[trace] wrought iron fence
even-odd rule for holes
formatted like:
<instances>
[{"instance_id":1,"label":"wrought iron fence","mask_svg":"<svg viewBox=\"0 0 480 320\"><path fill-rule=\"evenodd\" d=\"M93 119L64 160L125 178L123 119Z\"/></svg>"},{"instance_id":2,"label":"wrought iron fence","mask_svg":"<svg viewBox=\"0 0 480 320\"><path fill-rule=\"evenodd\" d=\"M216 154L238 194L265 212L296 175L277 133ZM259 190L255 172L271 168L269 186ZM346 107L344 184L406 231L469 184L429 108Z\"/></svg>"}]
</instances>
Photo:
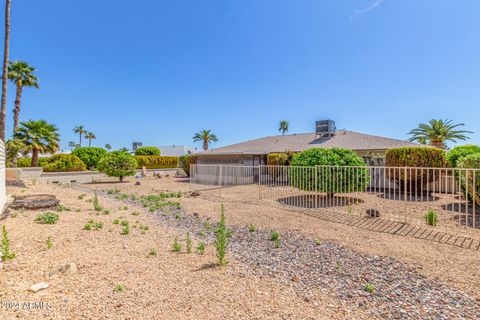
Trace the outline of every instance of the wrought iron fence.
<instances>
[{"instance_id":1,"label":"wrought iron fence","mask_svg":"<svg viewBox=\"0 0 480 320\"><path fill-rule=\"evenodd\" d=\"M430 168L363 166L324 166L304 167L282 166L257 166L192 165L191 172L192 189L201 189L197 186L220 187L233 187L231 193L239 192L243 198L247 197L251 200L273 203L286 208L311 211L320 210L371 218L379 218L414 225L470 231L480 232L480 169Z\"/></svg>"}]
</instances>

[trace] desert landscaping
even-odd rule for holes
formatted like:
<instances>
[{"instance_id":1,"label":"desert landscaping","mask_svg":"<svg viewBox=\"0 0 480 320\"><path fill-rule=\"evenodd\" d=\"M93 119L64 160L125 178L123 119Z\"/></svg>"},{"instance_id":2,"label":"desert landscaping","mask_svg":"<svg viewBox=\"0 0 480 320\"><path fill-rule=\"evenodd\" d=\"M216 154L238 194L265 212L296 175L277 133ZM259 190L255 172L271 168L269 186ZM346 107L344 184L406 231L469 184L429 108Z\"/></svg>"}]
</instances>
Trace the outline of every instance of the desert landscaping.
<instances>
[{"instance_id":1,"label":"desert landscaping","mask_svg":"<svg viewBox=\"0 0 480 320\"><path fill-rule=\"evenodd\" d=\"M227 195L229 190L208 190L192 193L186 178L166 177L140 179L129 178L122 183L106 178L99 182L86 184L48 183L41 181L28 181L26 188L12 187L7 191L15 195L38 194L55 194L61 202L57 208L41 210L14 210L4 222L9 231L10 247L17 257L4 263L5 272L1 279L2 319L114 318L119 319L204 318L320 319L345 318L474 318L480 309L480 274L474 262L480 259L479 251L463 249L448 244L363 230L276 207L238 201ZM214 233L220 214L221 204L225 209L226 223L232 233L226 256L228 262L225 266L217 265L214 244ZM34 222L38 214L46 211L58 214L59 218L53 225ZM8 305L8 301L32 302L29 310L22 306ZM44 282L48 287L33 293L31 286Z\"/></svg>"}]
</instances>

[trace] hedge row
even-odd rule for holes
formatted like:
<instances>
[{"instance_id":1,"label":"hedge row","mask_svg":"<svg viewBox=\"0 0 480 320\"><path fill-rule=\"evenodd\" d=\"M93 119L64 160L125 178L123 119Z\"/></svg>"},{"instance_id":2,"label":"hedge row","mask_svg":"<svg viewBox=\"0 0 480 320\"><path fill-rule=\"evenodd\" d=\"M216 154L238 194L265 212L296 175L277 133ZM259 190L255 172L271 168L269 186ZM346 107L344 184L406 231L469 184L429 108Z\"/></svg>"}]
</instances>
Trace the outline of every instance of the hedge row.
<instances>
[{"instance_id":1,"label":"hedge row","mask_svg":"<svg viewBox=\"0 0 480 320\"><path fill-rule=\"evenodd\" d=\"M17 167L21 168L32 167L32 158L18 158L17 161ZM46 164L49 158L39 158L38 161L38 166L41 167L45 164Z\"/></svg>"},{"instance_id":2,"label":"hedge row","mask_svg":"<svg viewBox=\"0 0 480 320\"><path fill-rule=\"evenodd\" d=\"M81 171L85 171L87 168L84 162L78 157L72 154L57 154L50 157L43 166L43 172L66 172Z\"/></svg>"},{"instance_id":3,"label":"hedge row","mask_svg":"<svg viewBox=\"0 0 480 320\"><path fill-rule=\"evenodd\" d=\"M177 168L179 164L179 158L174 156L135 156L137 160L138 165L137 168L141 169L139 168L145 167L148 169L152 169L173 168Z\"/></svg>"}]
</instances>

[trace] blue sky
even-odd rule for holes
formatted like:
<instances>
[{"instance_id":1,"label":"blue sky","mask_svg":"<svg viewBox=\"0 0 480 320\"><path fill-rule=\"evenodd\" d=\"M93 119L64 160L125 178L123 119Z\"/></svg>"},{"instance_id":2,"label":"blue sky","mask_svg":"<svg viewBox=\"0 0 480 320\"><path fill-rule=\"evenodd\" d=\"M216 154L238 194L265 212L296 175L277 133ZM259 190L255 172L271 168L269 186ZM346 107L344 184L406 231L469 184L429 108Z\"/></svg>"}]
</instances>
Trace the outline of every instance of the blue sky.
<instances>
[{"instance_id":1,"label":"blue sky","mask_svg":"<svg viewBox=\"0 0 480 320\"><path fill-rule=\"evenodd\" d=\"M77 1L53 0L48 1L13 1L12 9L11 59L23 59L37 67L42 89L27 89L24 94L21 119L45 119L59 126L63 146L78 139L71 130L75 125L83 124L98 135L94 145L110 143L116 148L130 146L132 141L143 141L144 145L192 144L192 135L201 128L212 129L220 139L213 147L278 133L278 121L289 120L291 133L312 132L317 119L335 119L339 128L407 140L406 133L420 122L435 118L448 118L465 123L475 133L469 143L480 143L480 18L480 0L358 0L354 1L314 0L199 0ZM8 129L11 133L14 86L9 86Z\"/></svg>"}]
</instances>

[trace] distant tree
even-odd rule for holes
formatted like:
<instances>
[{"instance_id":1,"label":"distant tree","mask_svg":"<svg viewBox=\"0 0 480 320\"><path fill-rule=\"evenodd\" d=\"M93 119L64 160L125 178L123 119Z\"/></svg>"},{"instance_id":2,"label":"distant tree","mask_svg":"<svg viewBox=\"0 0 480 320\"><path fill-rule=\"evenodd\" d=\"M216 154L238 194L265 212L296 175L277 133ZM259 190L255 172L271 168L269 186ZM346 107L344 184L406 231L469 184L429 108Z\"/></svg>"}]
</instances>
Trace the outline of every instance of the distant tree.
<instances>
[{"instance_id":1,"label":"distant tree","mask_svg":"<svg viewBox=\"0 0 480 320\"><path fill-rule=\"evenodd\" d=\"M79 134L79 145L81 148L82 144L82 135L86 133L85 126L83 125L79 125L73 129L74 133Z\"/></svg>"},{"instance_id":2,"label":"distant tree","mask_svg":"<svg viewBox=\"0 0 480 320\"><path fill-rule=\"evenodd\" d=\"M8 69L8 78L15 84L16 88L16 95L14 113L14 117L13 132L14 134L18 127L19 115L21 107L21 99L24 87L30 87L39 88L38 79L34 74L36 69L24 61L17 60L17 61L10 62Z\"/></svg>"},{"instance_id":3,"label":"distant tree","mask_svg":"<svg viewBox=\"0 0 480 320\"><path fill-rule=\"evenodd\" d=\"M458 127L462 127L465 125L463 123L457 124L453 124L451 120L441 120L431 119L428 124L421 123L418 128L411 130L408 134L412 136L408 141L416 141L423 144L429 144L435 147L443 149L447 149L446 142L448 141L455 142L458 140L465 140L470 138L465 134L470 134L474 132L463 130L457 130Z\"/></svg>"},{"instance_id":4,"label":"distant tree","mask_svg":"<svg viewBox=\"0 0 480 320\"><path fill-rule=\"evenodd\" d=\"M92 132L91 131L87 131L85 134L85 138L89 140L89 147L91 147L91 143L92 139L96 139L96 135Z\"/></svg>"},{"instance_id":5,"label":"distant tree","mask_svg":"<svg viewBox=\"0 0 480 320\"><path fill-rule=\"evenodd\" d=\"M123 147L119 149L119 151L124 152L129 152L129 149L127 147Z\"/></svg>"},{"instance_id":6,"label":"distant tree","mask_svg":"<svg viewBox=\"0 0 480 320\"><path fill-rule=\"evenodd\" d=\"M111 144L107 144L109 143L105 144L105 149L109 150L113 149L112 148Z\"/></svg>"},{"instance_id":7,"label":"distant tree","mask_svg":"<svg viewBox=\"0 0 480 320\"><path fill-rule=\"evenodd\" d=\"M289 126L289 122L285 120L281 120L283 121L280 121L279 126L279 131L281 131L283 136L286 133L284 132L288 132Z\"/></svg>"},{"instance_id":8,"label":"distant tree","mask_svg":"<svg viewBox=\"0 0 480 320\"><path fill-rule=\"evenodd\" d=\"M2 93L1 97L0 118L0 140L5 141L6 127L5 129L6 115L7 89L8 73L9 50L10 38L10 15L11 1L7 0L5 2L5 26L4 49L4 56L2 72Z\"/></svg>"},{"instance_id":9,"label":"distant tree","mask_svg":"<svg viewBox=\"0 0 480 320\"><path fill-rule=\"evenodd\" d=\"M217 142L218 140L217 136L210 131L212 130L202 130L198 132L193 136L193 141L195 142L199 142L199 141L203 142L203 150L208 150L210 142Z\"/></svg>"},{"instance_id":10,"label":"distant tree","mask_svg":"<svg viewBox=\"0 0 480 320\"><path fill-rule=\"evenodd\" d=\"M71 141L68 143L68 145L72 151L77 147L77 144L75 142Z\"/></svg>"},{"instance_id":11,"label":"distant tree","mask_svg":"<svg viewBox=\"0 0 480 320\"><path fill-rule=\"evenodd\" d=\"M31 120L24 122L20 122L20 125L15 134L14 139L18 139L25 147L25 150L32 153L32 166L34 167L38 166L38 157L39 153L53 153L58 150L60 140L57 127L53 124L50 124L44 120L35 121Z\"/></svg>"},{"instance_id":12,"label":"distant tree","mask_svg":"<svg viewBox=\"0 0 480 320\"><path fill-rule=\"evenodd\" d=\"M150 146L144 146L137 148L135 151L135 155L144 156L160 156L160 150L158 147Z\"/></svg>"}]
</instances>

